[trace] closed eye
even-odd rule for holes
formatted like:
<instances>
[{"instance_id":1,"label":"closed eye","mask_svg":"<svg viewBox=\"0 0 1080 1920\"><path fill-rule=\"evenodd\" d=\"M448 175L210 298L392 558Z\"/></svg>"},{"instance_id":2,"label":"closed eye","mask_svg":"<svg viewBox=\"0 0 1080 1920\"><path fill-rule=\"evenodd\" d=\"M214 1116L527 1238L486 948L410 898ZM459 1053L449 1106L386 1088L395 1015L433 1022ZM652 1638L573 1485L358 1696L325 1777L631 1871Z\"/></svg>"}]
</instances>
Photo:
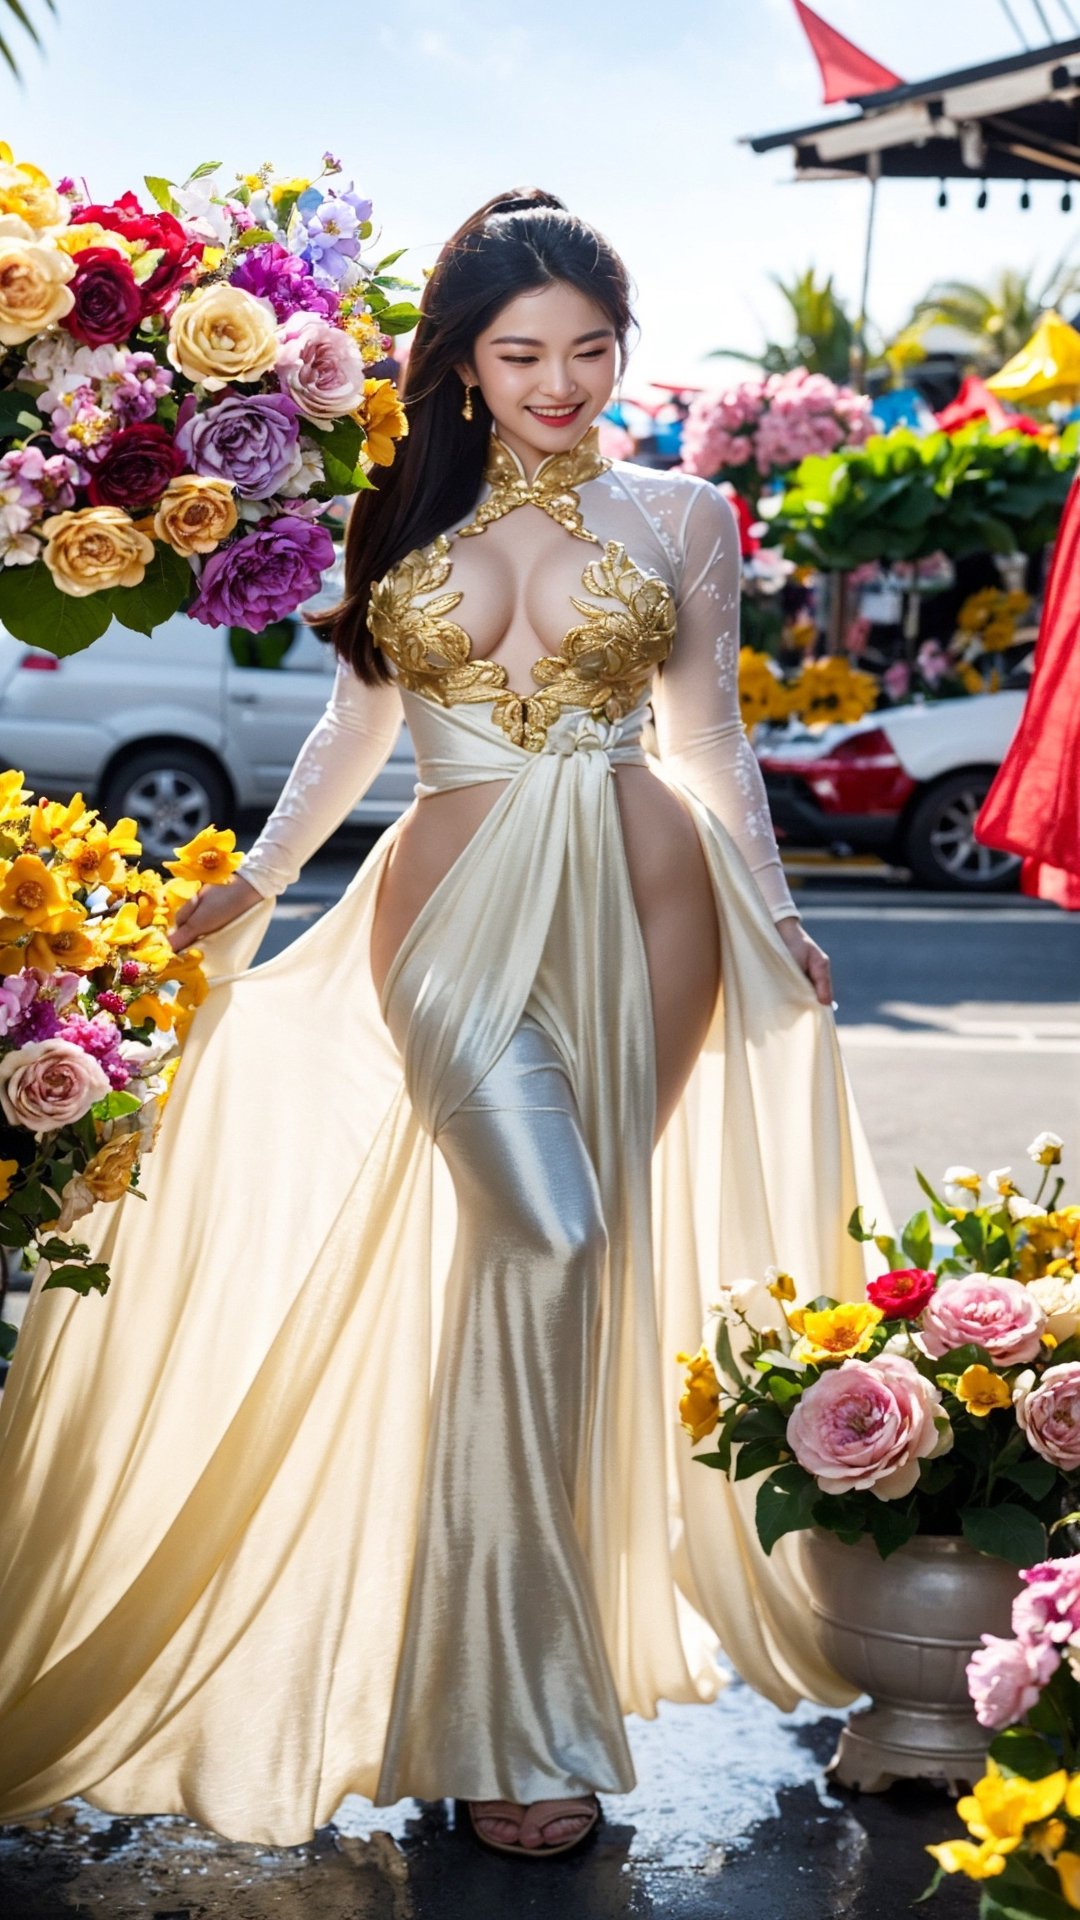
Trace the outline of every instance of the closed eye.
<instances>
[{"instance_id":1,"label":"closed eye","mask_svg":"<svg viewBox=\"0 0 1080 1920\"><path fill-rule=\"evenodd\" d=\"M507 364L528 364L535 360L537 356L527 355L521 356L500 356ZM601 347L583 353L577 357L594 358L601 357L608 349Z\"/></svg>"}]
</instances>

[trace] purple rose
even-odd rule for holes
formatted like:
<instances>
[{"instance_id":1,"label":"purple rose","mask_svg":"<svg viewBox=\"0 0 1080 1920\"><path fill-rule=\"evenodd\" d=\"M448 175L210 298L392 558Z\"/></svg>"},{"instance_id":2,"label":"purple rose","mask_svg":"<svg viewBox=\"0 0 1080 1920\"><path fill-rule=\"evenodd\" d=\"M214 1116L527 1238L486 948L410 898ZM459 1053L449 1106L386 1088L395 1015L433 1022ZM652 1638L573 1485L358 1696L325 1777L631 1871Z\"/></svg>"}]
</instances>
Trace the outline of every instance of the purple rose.
<instances>
[{"instance_id":1,"label":"purple rose","mask_svg":"<svg viewBox=\"0 0 1080 1920\"><path fill-rule=\"evenodd\" d=\"M338 297L335 291L322 290L315 281L309 262L275 242L258 244L246 251L237 267L230 273L230 283L255 296L270 300L281 323L296 311L304 310L327 316L336 311Z\"/></svg>"},{"instance_id":2,"label":"purple rose","mask_svg":"<svg viewBox=\"0 0 1080 1920\"><path fill-rule=\"evenodd\" d=\"M202 570L199 596L189 610L190 617L209 625L233 625L258 633L273 621L286 616L317 590L322 574L334 560L334 544L328 532L293 515L283 515L260 524L253 532L210 556Z\"/></svg>"},{"instance_id":3,"label":"purple rose","mask_svg":"<svg viewBox=\"0 0 1080 1920\"><path fill-rule=\"evenodd\" d=\"M176 443L195 473L232 482L242 497L259 500L271 496L295 468L299 431L297 406L284 393L247 395L232 393L202 411L195 411L193 400L185 400L178 416Z\"/></svg>"}]
</instances>

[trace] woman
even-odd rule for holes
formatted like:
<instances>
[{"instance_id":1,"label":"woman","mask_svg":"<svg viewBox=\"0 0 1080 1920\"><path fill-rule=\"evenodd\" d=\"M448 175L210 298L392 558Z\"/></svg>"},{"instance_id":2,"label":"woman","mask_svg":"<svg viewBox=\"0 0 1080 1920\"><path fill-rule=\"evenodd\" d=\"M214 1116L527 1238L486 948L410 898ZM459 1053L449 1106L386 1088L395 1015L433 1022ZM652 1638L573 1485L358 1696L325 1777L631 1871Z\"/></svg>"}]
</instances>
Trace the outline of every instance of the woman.
<instances>
[{"instance_id":1,"label":"woman","mask_svg":"<svg viewBox=\"0 0 1080 1920\"><path fill-rule=\"evenodd\" d=\"M116 1278L101 1312L57 1291L32 1300L3 1411L7 1534L18 1544L1 1587L0 1818L79 1792L106 1809L182 1811L236 1838L298 1843L353 1790L383 1805L405 1796L466 1798L483 1841L534 1856L579 1843L597 1819L596 1791L627 1792L634 1778L622 1715L716 1694L716 1636L740 1671L778 1703L849 1698L814 1646L788 1541L766 1562L739 1489L694 1468L676 1420L676 1358L721 1284L780 1260L816 1291L858 1295L864 1271L843 1226L857 1198L878 1198L836 1046L827 958L804 931L785 881L737 700L739 532L727 501L706 482L604 459L595 425L624 362L630 319L625 269L606 241L550 195L535 190L491 201L452 237L430 277L406 379L409 433L396 464L352 512L343 604L320 620L338 652L335 690L240 873L186 906L174 945L202 944L212 976L144 1183L148 1196L90 1224ZM392 749L404 708L418 757L418 800L380 839L338 903L283 953L250 967L276 897L354 805ZM663 765L648 765L640 735L651 702Z\"/></svg>"}]
</instances>

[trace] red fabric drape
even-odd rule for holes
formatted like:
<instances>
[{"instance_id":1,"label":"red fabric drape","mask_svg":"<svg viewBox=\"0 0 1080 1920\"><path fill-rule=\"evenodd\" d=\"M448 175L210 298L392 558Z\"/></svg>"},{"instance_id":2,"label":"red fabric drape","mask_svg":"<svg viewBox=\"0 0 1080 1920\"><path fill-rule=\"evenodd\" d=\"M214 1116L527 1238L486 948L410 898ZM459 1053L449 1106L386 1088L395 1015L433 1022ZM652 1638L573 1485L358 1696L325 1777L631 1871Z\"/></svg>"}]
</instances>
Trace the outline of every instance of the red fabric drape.
<instances>
[{"instance_id":1,"label":"red fabric drape","mask_svg":"<svg viewBox=\"0 0 1080 1920\"><path fill-rule=\"evenodd\" d=\"M904 84L899 76L863 52L821 18L802 0L794 0L795 8L821 72L824 105Z\"/></svg>"},{"instance_id":2,"label":"red fabric drape","mask_svg":"<svg viewBox=\"0 0 1080 1920\"><path fill-rule=\"evenodd\" d=\"M1031 686L1019 728L977 818L974 835L984 844L1025 856L1022 890L1080 909L1080 474L1076 475L1067 496L1047 582Z\"/></svg>"}]
</instances>

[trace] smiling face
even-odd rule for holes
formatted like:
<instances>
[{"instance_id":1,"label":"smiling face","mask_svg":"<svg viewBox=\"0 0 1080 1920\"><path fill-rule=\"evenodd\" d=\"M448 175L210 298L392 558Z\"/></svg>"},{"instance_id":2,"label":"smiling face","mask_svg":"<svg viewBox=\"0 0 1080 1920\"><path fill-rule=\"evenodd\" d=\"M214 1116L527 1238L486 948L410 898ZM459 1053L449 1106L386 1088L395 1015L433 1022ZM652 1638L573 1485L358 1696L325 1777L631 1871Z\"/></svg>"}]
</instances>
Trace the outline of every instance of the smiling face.
<instances>
[{"instance_id":1,"label":"smiling face","mask_svg":"<svg viewBox=\"0 0 1080 1920\"><path fill-rule=\"evenodd\" d=\"M615 329L601 307L576 288L562 281L513 297L474 342L473 362L458 365L460 378L479 389L492 414L497 433L519 457L530 480L542 458L573 448L608 402L615 384L617 345Z\"/></svg>"}]
</instances>

